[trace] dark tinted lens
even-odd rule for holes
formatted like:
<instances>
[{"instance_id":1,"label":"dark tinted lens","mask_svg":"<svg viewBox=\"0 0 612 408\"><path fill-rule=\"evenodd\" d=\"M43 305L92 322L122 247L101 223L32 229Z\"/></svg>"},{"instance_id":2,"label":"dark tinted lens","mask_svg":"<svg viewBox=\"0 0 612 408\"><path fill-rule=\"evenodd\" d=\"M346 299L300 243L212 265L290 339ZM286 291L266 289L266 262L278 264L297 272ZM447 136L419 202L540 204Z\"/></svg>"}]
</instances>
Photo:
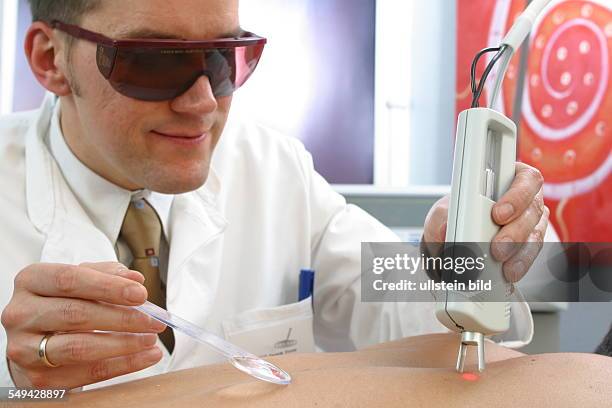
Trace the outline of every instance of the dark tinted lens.
<instances>
[{"instance_id":1,"label":"dark tinted lens","mask_svg":"<svg viewBox=\"0 0 612 408\"><path fill-rule=\"evenodd\" d=\"M126 48L117 50L115 61L109 80L112 86L120 93L132 98L150 101L168 100L176 97L188 90L199 77L204 75L209 78L214 95L218 97L230 95L247 80L255 68L263 50L263 45L255 45L232 48L216 49L140 49Z\"/></svg>"},{"instance_id":2,"label":"dark tinted lens","mask_svg":"<svg viewBox=\"0 0 612 408\"><path fill-rule=\"evenodd\" d=\"M113 71L109 79L112 85L118 92L133 98L147 100L166 100L177 96L178 90L184 86L187 80L191 80L202 67L201 55L186 53L174 53L170 50L148 49L119 49L117 53Z\"/></svg>"},{"instance_id":3,"label":"dark tinted lens","mask_svg":"<svg viewBox=\"0 0 612 408\"><path fill-rule=\"evenodd\" d=\"M235 86L236 70L236 62L234 49L217 49L213 50L209 50L206 54L205 69L205 75L207 75L210 81L214 96L228 96L232 94L236 88Z\"/></svg>"},{"instance_id":4,"label":"dark tinted lens","mask_svg":"<svg viewBox=\"0 0 612 408\"><path fill-rule=\"evenodd\" d=\"M240 47L235 48L236 72L236 76L235 81L236 89L243 85L246 81L253 73L261 57L264 48L264 44L257 44L248 46Z\"/></svg>"}]
</instances>

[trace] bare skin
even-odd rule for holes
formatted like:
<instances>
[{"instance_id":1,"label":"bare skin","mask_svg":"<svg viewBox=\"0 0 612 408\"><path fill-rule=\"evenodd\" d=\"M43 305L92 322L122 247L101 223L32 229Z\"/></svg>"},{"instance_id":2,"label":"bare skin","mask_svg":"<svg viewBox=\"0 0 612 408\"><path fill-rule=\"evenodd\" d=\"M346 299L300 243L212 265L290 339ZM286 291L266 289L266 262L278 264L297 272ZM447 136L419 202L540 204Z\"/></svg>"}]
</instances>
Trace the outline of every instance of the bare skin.
<instances>
[{"instance_id":1,"label":"bare skin","mask_svg":"<svg viewBox=\"0 0 612 408\"><path fill-rule=\"evenodd\" d=\"M491 407L544 406L567 407L583 406L592 407L606 406L612 399L612 389L609 385L612 377L612 358L587 354L547 354L530 356L489 343L486 345L487 367L484 373L466 379L453 370L457 350L458 338L455 334L438 334L409 338L350 353L299 354L270 358L271 361L290 372L294 383L285 387L260 382L240 373L228 364L202 367L180 371L97 390L70 394L69 401L71 407L94 407L99 408L120 406L141 407L185 406L270 407L338 406L431 407Z\"/></svg>"}]
</instances>

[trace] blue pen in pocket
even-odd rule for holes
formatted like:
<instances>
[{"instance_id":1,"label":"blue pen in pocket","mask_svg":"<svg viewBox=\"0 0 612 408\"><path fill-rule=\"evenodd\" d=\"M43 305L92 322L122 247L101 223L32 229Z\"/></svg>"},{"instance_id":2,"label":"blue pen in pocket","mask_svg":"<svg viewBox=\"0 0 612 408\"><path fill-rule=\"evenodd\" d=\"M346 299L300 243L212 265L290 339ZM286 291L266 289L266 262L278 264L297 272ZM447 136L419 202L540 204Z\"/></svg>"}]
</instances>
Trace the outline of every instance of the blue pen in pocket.
<instances>
[{"instance_id":1,"label":"blue pen in pocket","mask_svg":"<svg viewBox=\"0 0 612 408\"><path fill-rule=\"evenodd\" d=\"M301 301L313 295L314 287L314 277L315 271L308 269L302 269L299 276L299 280L298 301Z\"/></svg>"}]
</instances>

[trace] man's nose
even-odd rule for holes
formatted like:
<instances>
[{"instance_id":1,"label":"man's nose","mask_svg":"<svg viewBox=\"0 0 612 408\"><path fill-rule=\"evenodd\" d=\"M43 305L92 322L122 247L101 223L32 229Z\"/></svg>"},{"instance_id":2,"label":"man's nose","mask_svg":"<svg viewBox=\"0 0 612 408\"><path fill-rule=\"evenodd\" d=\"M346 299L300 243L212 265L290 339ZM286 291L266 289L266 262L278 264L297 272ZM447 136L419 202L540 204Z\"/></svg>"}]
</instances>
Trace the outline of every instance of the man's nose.
<instances>
[{"instance_id":1,"label":"man's nose","mask_svg":"<svg viewBox=\"0 0 612 408\"><path fill-rule=\"evenodd\" d=\"M207 76L201 75L189 89L182 94L172 100L170 106L172 110L181 113L190 113L195 114L210 113L216 110L217 106L217 101L213 93L209 79Z\"/></svg>"}]
</instances>

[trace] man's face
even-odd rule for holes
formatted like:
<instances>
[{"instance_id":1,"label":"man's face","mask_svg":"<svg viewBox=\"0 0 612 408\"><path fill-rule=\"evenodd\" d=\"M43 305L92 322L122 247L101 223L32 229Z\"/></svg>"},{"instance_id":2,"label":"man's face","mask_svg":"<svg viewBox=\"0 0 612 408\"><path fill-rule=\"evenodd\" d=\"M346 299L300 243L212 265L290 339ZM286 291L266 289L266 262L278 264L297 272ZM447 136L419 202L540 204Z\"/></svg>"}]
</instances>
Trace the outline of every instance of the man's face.
<instances>
[{"instance_id":1,"label":"man's face","mask_svg":"<svg viewBox=\"0 0 612 408\"><path fill-rule=\"evenodd\" d=\"M127 189L145 188L164 193L179 193L198 189L206 180L213 150L219 140L229 112L231 97L214 97L207 78L203 76L186 92L173 100L158 102L150 102L131 99L116 92L98 70L95 59L97 45L77 39L73 45L68 65L63 70L72 86L78 88L78 96L73 93L62 100L62 130L71 149L88 167L107 179ZM171 37L195 40L215 39L238 30L238 0L102 0L102 7L84 16L80 24L84 28L104 34L111 38L166 38Z\"/></svg>"}]
</instances>

